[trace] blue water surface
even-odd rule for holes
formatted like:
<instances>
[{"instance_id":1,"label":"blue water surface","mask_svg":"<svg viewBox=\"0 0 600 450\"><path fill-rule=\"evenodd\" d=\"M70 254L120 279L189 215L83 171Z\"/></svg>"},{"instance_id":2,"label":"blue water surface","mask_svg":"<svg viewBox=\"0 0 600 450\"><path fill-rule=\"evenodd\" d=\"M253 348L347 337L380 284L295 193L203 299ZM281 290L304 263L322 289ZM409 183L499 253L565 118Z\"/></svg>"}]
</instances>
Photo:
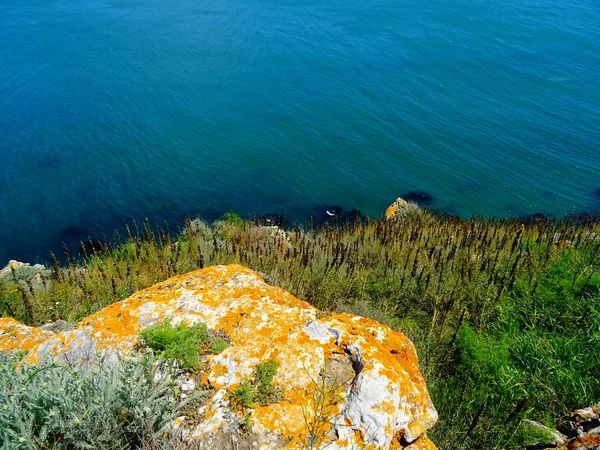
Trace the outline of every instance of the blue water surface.
<instances>
[{"instance_id":1,"label":"blue water surface","mask_svg":"<svg viewBox=\"0 0 600 450\"><path fill-rule=\"evenodd\" d=\"M313 211L331 204L379 215L392 200L411 191L425 191L433 197L433 206L461 215L513 216L539 212L557 215L600 209L600 7L598 0L215 0L1 0L0 5L0 265L10 258L32 261L48 260L48 251L117 229L133 218L180 223L187 214L213 218L230 209L245 214L284 213L293 220L303 220Z\"/></svg>"}]
</instances>

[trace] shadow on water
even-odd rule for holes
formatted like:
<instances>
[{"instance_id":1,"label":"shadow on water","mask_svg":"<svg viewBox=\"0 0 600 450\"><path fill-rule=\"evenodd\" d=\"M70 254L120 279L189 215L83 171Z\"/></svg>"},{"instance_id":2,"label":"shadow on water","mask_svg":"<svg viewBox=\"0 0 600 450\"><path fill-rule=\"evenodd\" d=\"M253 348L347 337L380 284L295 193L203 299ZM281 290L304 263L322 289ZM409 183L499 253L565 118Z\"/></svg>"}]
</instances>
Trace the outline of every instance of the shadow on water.
<instances>
[{"instance_id":1,"label":"shadow on water","mask_svg":"<svg viewBox=\"0 0 600 450\"><path fill-rule=\"evenodd\" d=\"M449 203L430 209L430 210L435 213L443 216L464 217L464 212L461 207L457 204L453 203Z\"/></svg>"},{"instance_id":2,"label":"shadow on water","mask_svg":"<svg viewBox=\"0 0 600 450\"><path fill-rule=\"evenodd\" d=\"M538 212L524 216L518 217L518 220L527 226L532 225L543 223L552 218L548 215L543 213Z\"/></svg>"},{"instance_id":3,"label":"shadow on water","mask_svg":"<svg viewBox=\"0 0 600 450\"><path fill-rule=\"evenodd\" d=\"M426 192L422 191L412 191L401 197L407 201L416 203L422 206L429 206L433 203L434 199L432 195Z\"/></svg>"},{"instance_id":4,"label":"shadow on water","mask_svg":"<svg viewBox=\"0 0 600 450\"><path fill-rule=\"evenodd\" d=\"M36 162L36 168L44 170L55 170L60 168L63 164L63 159L55 156L51 156L47 157L41 158Z\"/></svg>"},{"instance_id":5,"label":"shadow on water","mask_svg":"<svg viewBox=\"0 0 600 450\"><path fill-rule=\"evenodd\" d=\"M60 262L66 262L67 254L71 257L100 252L106 247L105 243L110 241L105 234L96 232L97 225L89 223L77 223L69 226L58 233L55 243L48 252L52 251ZM60 249L55 246L61 245Z\"/></svg>"},{"instance_id":6,"label":"shadow on water","mask_svg":"<svg viewBox=\"0 0 600 450\"><path fill-rule=\"evenodd\" d=\"M90 230L86 230L85 227L77 224L73 224L62 230L59 234L57 240L60 242L70 243L71 242L77 242L84 239L87 239L86 233Z\"/></svg>"}]
</instances>

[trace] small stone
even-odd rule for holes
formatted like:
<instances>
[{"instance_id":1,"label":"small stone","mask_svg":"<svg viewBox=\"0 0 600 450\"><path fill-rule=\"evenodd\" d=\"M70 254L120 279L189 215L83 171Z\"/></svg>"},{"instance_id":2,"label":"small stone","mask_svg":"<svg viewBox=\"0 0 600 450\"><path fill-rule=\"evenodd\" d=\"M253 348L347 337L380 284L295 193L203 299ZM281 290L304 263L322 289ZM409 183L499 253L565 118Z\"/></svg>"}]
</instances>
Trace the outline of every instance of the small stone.
<instances>
[{"instance_id":1,"label":"small stone","mask_svg":"<svg viewBox=\"0 0 600 450\"><path fill-rule=\"evenodd\" d=\"M186 418L186 416L180 416L174 420L173 425L172 425L175 430L179 428L184 422Z\"/></svg>"},{"instance_id":2,"label":"small stone","mask_svg":"<svg viewBox=\"0 0 600 450\"><path fill-rule=\"evenodd\" d=\"M184 374L183 379L180 383L180 388L181 392L185 394L189 394L193 392L196 388L196 383L192 377L187 374Z\"/></svg>"},{"instance_id":3,"label":"small stone","mask_svg":"<svg viewBox=\"0 0 600 450\"><path fill-rule=\"evenodd\" d=\"M74 325L68 322L59 319L57 321L40 326L40 330L48 331L54 333L56 333L73 330Z\"/></svg>"},{"instance_id":4,"label":"small stone","mask_svg":"<svg viewBox=\"0 0 600 450\"><path fill-rule=\"evenodd\" d=\"M409 215L419 211L420 209L418 205L412 202L408 202L402 198L398 198L395 202L386 209L385 215L387 220L401 220L405 218Z\"/></svg>"},{"instance_id":5,"label":"small stone","mask_svg":"<svg viewBox=\"0 0 600 450\"><path fill-rule=\"evenodd\" d=\"M548 443L552 445L557 446L564 445L568 438L564 435L558 431L545 426L539 422L527 419L526 418L523 422L530 426L538 429L543 430L552 435L552 440Z\"/></svg>"},{"instance_id":6,"label":"small stone","mask_svg":"<svg viewBox=\"0 0 600 450\"><path fill-rule=\"evenodd\" d=\"M557 432L558 435L565 439L555 439L551 442L547 442L541 443L535 446L536 449L577 450L600 450L600 403L592 406L574 411L571 415L564 419L559 429L562 434ZM538 422L526 421L530 424L536 424Z\"/></svg>"}]
</instances>

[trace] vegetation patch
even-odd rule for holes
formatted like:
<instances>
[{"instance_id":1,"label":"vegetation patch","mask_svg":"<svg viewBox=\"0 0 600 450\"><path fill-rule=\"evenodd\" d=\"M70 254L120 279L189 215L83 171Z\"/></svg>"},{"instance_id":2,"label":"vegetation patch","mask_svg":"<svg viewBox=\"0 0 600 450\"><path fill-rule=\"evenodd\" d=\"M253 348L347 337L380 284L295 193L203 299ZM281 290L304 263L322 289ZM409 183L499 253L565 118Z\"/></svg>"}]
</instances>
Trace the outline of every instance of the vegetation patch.
<instances>
[{"instance_id":1,"label":"vegetation patch","mask_svg":"<svg viewBox=\"0 0 600 450\"><path fill-rule=\"evenodd\" d=\"M509 441L508 445L512 448L527 448L531 446L535 446L537 444L549 444L555 437L551 429L540 426L536 426L526 422L522 422L514 434ZM547 423L550 424L550 418L548 418Z\"/></svg>"},{"instance_id":2,"label":"vegetation patch","mask_svg":"<svg viewBox=\"0 0 600 450\"><path fill-rule=\"evenodd\" d=\"M200 322L189 326L182 323L174 327L168 319L145 329L139 334L144 344L155 352L158 357L167 360L176 360L181 369L195 371L202 369L202 355L219 353L227 348L227 343L223 338L211 335L208 330L206 324Z\"/></svg>"},{"instance_id":3,"label":"vegetation patch","mask_svg":"<svg viewBox=\"0 0 600 450\"><path fill-rule=\"evenodd\" d=\"M224 214L223 213L222 220L225 222L229 224L238 225L243 224L244 220L242 219L240 215L234 212L228 212Z\"/></svg>"},{"instance_id":4,"label":"vegetation patch","mask_svg":"<svg viewBox=\"0 0 600 450\"><path fill-rule=\"evenodd\" d=\"M208 388L204 388L200 390L196 390L191 396L189 396L182 401L178 411L178 415L185 416L185 422L191 424L199 424L203 419L205 415L201 412L201 408L206 405L208 400L214 391Z\"/></svg>"},{"instance_id":5,"label":"vegetation patch","mask_svg":"<svg viewBox=\"0 0 600 450\"><path fill-rule=\"evenodd\" d=\"M251 379L245 378L240 385L234 388L230 395L234 408L245 411L255 405L264 406L279 402L282 398L282 392L280 388L273 386L273 379L279 367L279 363L274 359L267 362L259 363L255 369Z\"/></svg>"},{"instance_id":6,"label":"vegetation patch","mask_svg":"<svg viewBox=\"0 0 600 450\"><path fill-rule=\"evenodd\" d=\"M26 278L9 274L0 281L0 315L12 317L28 325L39 325L61 319L74 323L115 302L173 276L212 265L238 263L263 274L300 299L305 300L324 311L347 312L370 317L406 334L417 348L421 370L440 418L428 436L440 447L458 450L511 448L514 436L519 434L525 417L545 424L546 415L555 419L600 400L600 357L600 223L600 216L571 216L558 220L542 217L533 221L475 218L468 220L423 210L396 222L370 218L316 228L311 225L293 227L285 231L285 242L255 223L232 216L213 224L190 220L181 233L173 234L168 227L134 222L101 245L87 245L79 256L65 252L63 265L54 260L51 277L41 289L29 289ZM238 387L239 406L257 404L252 376Z\"/></svg>"},{"instance_id":7,"label":"vegetation patch","mask_svg":"<svg viewBox=\"0 0 600 450\"><path fill-rule=\"evenodd\" d=\"M139 359L125 359L116 364L102 364L93 370L84 372L57 365L31 366L23 363L16 358L0 354L0 448L19 450L40 449L112 449L138 448L143 444L163 443L167 426L174 417L177 406L172 399L172 385L166 380L157 380L152 354Z\"/></svg>"}]
</instances>

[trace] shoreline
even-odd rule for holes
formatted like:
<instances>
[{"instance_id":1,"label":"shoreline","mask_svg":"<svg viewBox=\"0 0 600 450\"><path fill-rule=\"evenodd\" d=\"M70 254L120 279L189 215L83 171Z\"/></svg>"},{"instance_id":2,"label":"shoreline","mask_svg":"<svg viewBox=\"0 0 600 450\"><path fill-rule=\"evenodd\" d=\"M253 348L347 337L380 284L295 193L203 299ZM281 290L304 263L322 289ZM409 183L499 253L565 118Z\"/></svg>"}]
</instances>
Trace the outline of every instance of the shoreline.
<instances>
[{"instance_id":1,"label":"shoreline","mask_svg":"<svg viewBox=\"0 0 600 450\"><path fill-rule=\"evenodd\" d=\"M77 232L48 247L46 258L38 257L32 259L16 257L9 257L5 266L0 265L0 270L7 269L11 262L32 266L52 267L52 254L56 254L56 259L62 264L66 263L65 246L71 258L76 253L75 259L81 259L81 246L116 245L115 238L124 236L127 227L134 228L135 222L140 229L147 225L154 231L166 227L173 237L185 229L186 224L192 221L199 220L207 224L213 224L222 220L229 215L233 215L241 220L250 222L257 226L279 228L289 231L297 227L306 230L316 229L326 225L339 226L356 220L365 221L385 219L385 210L377 215L362 214L359 209L345 209L338 205L319 204L312 207L309 214L304 221L289 221L286 214L270 213L250 214L242 216L233 211L204 217L200 215L188 216L174 224L165 219L161 222L141 221L131 220L124 223L120 229L115 229L109 234L103 231L100 235L73 227ZM416 205L421 210L440 217L467 222L474 220L495 223L509 223L516 222L528 226L549 222L553 223L568 222L574 226L580 226L585 224L600 223L600 210L568 213L560 217L555 215L536 212L530 214L499 217L473 215L465 217L449 212L443 208L428 206L432 201L428 194L423 192L412 192L399 199L409 199L409 203Z\"/></svg>"}]
</instances>

